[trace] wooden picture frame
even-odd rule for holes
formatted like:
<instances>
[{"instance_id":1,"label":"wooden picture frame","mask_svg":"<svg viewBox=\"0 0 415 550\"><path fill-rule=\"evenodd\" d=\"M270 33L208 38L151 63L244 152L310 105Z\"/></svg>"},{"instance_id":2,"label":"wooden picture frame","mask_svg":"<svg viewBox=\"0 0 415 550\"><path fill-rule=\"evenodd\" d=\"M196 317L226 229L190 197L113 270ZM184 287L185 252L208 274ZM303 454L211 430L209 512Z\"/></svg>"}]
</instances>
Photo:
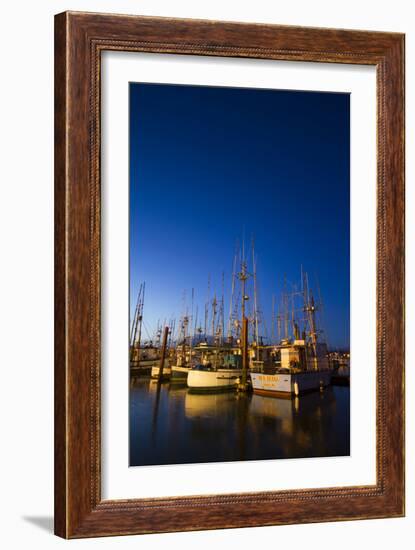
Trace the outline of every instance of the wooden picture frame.
<instances>
[{"instance_id":1,"label":"wooden picture frame","mask_svg":"<svg viewBox=\"0 0 415 550\"><path fill-rule=\"evenodd\" d=\"M120 15L64 12L55 17L55 534L65 538L152 533L359 519L404 516L404 34L157 18ZM101 407L100 360L100 57L103 50L113 50L372 65L377 69L377 353L376 484L372 486L338 487L242 494L101 501L100 411Z\"/></svg>"}]
</instances>

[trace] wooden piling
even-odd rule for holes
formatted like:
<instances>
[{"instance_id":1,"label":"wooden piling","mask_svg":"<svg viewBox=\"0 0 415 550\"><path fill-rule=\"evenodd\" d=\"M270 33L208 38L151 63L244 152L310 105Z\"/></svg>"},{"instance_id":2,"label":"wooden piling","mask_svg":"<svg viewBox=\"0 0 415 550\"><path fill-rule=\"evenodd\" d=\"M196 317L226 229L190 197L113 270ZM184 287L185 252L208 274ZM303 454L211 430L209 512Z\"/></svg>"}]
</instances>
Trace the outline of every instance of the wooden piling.
<instances>
[{"instance_id":1,"label":"wooden piling","mask_svg":"<svg viewBox=\"0 0 415 550\"><path fill-rule=\"evenodd\" d=\"M162 343L161 354L159 369L158 383L162 382L164 364L166 356L169 331L169 327L165 326L164 330Z\"/></svg>"},{"instance_id":2,"label":"wooden piling","mask_svg":"<svg viewBox=\"0 0 415 550\"><path fill-rule=\"evenodd\" d=\"M239 385L240 391L247 391L247 375L249 363L248 350L248 319L244 316L242 320L242 374L241 381Z\"/></svg>"}]
</instances>

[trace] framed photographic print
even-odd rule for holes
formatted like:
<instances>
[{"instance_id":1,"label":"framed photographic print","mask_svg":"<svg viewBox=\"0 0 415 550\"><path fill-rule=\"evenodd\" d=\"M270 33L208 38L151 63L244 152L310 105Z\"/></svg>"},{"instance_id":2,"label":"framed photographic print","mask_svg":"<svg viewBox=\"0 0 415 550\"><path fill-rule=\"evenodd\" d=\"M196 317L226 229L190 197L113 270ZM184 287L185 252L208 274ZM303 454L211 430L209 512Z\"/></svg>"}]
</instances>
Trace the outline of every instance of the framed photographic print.
<instances>
[{"instance_id":1,"label":"framed photographic print","mask_svg":"<svg viewBox=\"0 0 415 550\"><path fill-rule=\"evenodd\" d=\"M55 533L68 538L403 516L404 504L404 35L389 33L64 12L55 19Z\"/></svg>"}]
</instances>

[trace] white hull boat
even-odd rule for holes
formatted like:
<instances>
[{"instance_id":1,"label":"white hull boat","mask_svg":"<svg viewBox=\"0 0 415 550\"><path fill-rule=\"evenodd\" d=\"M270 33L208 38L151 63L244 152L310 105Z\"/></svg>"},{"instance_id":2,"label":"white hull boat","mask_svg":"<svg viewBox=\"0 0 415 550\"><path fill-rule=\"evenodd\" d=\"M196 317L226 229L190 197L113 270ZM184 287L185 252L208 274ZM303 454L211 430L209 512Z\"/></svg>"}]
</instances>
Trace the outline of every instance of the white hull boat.
<instances>
[{"instance_id":1,"label":"white hull boat","mask_svg":"<svg viewBox=\"0 0 415 550\"><path fill-rule=\"evenodd\" d=\"M232 369L220 368L216 370L210 369L212 370L194 368L189 371L187 379L187 384L190 390L203 392L206 391L224 391L234 389L236 389L238 385L242 371L237 369Z\"/></svg>"},{"instance_id":2,"label":"white hull boat","mask_svg":"<svg viewBox=\"0 0 415 550\"><path fill-rule=\"evenodd\" d=\"M291 397L311 391L318 390L330 384L331 378L331 370L311 370L294 373L288 373L278 372L274 374L250 373L254 394L263 395L274 397Z\"/></svg>"}]
</instances>

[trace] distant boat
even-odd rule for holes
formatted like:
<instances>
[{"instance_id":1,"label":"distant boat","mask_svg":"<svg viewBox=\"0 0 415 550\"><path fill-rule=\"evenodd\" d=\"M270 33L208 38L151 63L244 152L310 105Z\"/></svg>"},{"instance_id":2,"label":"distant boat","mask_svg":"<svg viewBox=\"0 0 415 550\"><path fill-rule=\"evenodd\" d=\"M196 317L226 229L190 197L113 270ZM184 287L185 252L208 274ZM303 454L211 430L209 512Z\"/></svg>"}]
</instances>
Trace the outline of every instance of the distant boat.
<instances>
[{"instance_id":1,"label":"distant boat","mask_svg":"<svg viewBox=\"0 0 415 550\"><path fill-rule=\"evenodd\" d=\"M348 386L350 383L350 367L347 365L343 366L340 366L334 370L331 377L331 381L333 385Z\"/></svg>"},{"instance_id":2,"label":"distant boat","mask_svg":"<svg viewBox=\"0 0 415 550\"><path fill-rule=\"evenodd\" d=\"M135 348L131 350L130 359L130 371L133 375L138 374L150 374L152 367L158 367L160 363L160 349L152 345L147 345L139 348L135 347Z\"/></svg>"},{"instance_id":3,"label":"distant boat","mask_svg":"<svg viewBox=\"0 0 415 550\"><path fill-rule=\"evenodd\" d=\"M342 385L346 386L350 384L350 354L347 352L334 352L329 355L329 359L332 369L332 375L331 380L332 384L337 385Z\"/></svg>"}]
</instances>

